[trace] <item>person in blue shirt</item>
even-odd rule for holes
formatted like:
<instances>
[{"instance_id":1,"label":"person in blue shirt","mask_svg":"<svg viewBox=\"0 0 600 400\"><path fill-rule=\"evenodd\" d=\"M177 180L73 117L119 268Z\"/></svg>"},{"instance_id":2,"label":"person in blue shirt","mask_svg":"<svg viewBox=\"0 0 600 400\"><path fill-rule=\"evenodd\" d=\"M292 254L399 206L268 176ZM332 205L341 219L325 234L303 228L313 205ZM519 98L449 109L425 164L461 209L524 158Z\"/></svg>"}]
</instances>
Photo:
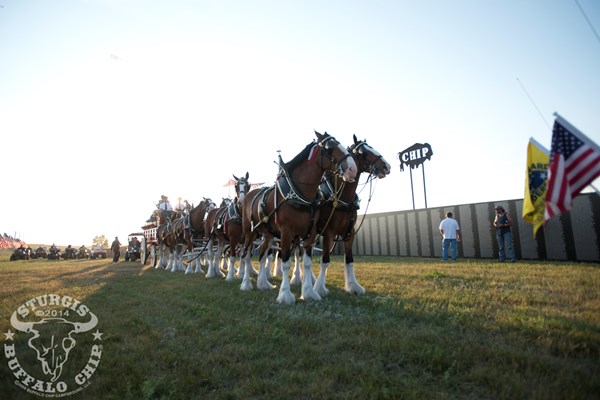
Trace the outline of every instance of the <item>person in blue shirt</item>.
<instances>
[{"instance_id":1,"label":"person in blue shirt","mask_svg":"<svg viewBox=\"0 0 600 400\"><path fill-rule=\"evenodd\" d=\"M499 261L504 262L508 256L512 263L516 261L515 251L514 251L511 227L513 223L512 219L502 206L495 206L496 214L493 225L496 229L496 237L499 249Z\"/></svg>"}]
</instances>

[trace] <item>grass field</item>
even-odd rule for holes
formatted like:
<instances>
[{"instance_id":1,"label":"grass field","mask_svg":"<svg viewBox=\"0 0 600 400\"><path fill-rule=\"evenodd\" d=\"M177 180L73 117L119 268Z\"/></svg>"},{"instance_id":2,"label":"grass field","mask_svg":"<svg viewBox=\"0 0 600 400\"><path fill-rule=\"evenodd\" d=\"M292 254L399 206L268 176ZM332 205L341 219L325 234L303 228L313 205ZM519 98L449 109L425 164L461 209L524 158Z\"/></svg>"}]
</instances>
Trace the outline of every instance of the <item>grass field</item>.
<instances>
[{"instance_id":1,"label":"grass field","mask_svg":"<svg viewBox=\"0 0 600 400\"><path fill-rule=\"evenodd\" d=\"M293 307L276 304L277 291L240 292L239 283L153 269L133 263L100 260L54 261L40 260L8 262L8 253L2 253L0 261L0 332L9 332L11 314L27 300L46 294L68 295L84 303L99 319L97 327L102 334L102 357L88 387L68 398L99 399L475 399L600 399L600 264L534 263L499 264L490 260L467 260L445 264L433 259L356 257L356 276L368 294L358 297L345 293L341 258L334 258L328 274L329 297L318 303L297 302ZM0 399L34 399L14 383L16 379L5 355L0 358ZM14 337L21 367L29 371L41 370L26 343L31 335L19 331ZM62 374L67 375L77 365L84 365L88 356L74 353ZM89 332L77 335L77 347L98 343ZM3 345L13 342L0 333ZM291 287L297 298L301 288Z\"/></svg>"}]
</instances>

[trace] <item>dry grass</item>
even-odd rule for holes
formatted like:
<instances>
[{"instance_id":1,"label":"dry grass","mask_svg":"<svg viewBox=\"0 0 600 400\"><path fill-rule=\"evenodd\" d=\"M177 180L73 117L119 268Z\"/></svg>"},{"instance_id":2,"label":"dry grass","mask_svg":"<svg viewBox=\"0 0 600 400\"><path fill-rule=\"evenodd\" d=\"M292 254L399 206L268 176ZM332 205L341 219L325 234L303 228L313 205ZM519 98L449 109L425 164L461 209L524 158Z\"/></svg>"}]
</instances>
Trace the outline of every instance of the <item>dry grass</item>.
<instances>
[{"instance_id":1,"label":"dry grass","mask_svg":"<svg viewBox=\"0 0 600 400\"><path fill-rule=\"evenodd\" d=\"M357 279L367 290L366 296L351 296L344 292L341 259L334 259L328 275L329 297L320 303L299 302L292 307L275 304L276 291L241 292L237 283L142 268L138 263L113 263L109 260L0 262L0 330L7 332L11 313L24 301L41 294L56 293L78 298L98 315L103 335L103 359L91 385L82 392L81 398L123 399L258 398L416 398L476 398L593 399L600 391L600 270L596 264L537 263L500 264L495 262L470 260L445 264L433 259L356 258ZM0 362L0 398L26 398L24 391L16 387L5 362ZM25 348L24 333L19 343ZM299 297L299 287L291 290Z\"/></svg>"}]
</instances>

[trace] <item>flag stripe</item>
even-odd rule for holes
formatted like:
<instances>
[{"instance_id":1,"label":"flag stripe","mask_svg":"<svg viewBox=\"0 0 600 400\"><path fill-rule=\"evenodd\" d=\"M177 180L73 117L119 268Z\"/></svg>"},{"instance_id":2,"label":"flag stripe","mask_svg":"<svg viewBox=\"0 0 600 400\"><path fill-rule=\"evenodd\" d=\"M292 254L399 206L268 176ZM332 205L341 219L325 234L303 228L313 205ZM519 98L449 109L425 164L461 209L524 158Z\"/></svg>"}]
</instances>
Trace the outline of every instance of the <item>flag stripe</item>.
<instances>
[{"instance_id":1,"label":"flag stripe","mask_svg":"<svg viewBox=\"0 0 600 400\"><path fill-rule=\"evenodd\" d=\"M572 183L572 191L580 191L594 179L589 180L590 176L595 176L594 172L600 163L600 155L593 152L592 148L586 148L577 158L572 164L567 167L567 174L568 178Z\"/></svg>"},{"instance_id":2,"label":"flag stripe","mask_svg":"<svg viewBox=\"0 0 600 400\"><path fill-rule=\"evenodd\" d=\"M590 168L586 170L585 174L582 174L578 179L574 181L573 186L573 191L576 191L578 193L593 182L600 173L600 157L596 161L596 165L594 165Z\"/></svg>"},{"instance_id":3,"label":"flag stripe","mask_svg":"<svg viewBox=\"0 0 600 400\"><path fill-rule=\"evenodd\" d=\"M574 198L588 185L600 175L600 147L561 117L557 116L554 124L548 178L548 186L546 194L545 221L572 208Z\"/></svg>"}]
</instances>

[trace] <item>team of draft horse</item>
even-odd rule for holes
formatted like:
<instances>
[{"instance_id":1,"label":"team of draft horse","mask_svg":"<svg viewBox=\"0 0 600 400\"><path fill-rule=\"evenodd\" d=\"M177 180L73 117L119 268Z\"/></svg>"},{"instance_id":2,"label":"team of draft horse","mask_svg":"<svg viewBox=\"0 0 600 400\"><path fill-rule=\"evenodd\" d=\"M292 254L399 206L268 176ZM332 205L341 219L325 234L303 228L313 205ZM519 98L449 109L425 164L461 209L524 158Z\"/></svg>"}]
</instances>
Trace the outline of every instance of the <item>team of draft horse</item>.
<instances>
[{"instance_id":1,"label":"team of draft horse","mask_svg":"<svg viewBox=\"0 0 600 400\"><path fill-rule=\"evenodd\" d=\"M282 278L277 301L284 304L293 304L296 300L290 289L290 284L301 284L301 299L318 301L327 296L326 275L331 253L337 239L344 242L344 263L345 291L355 294L364 294L365 289L356 281L352 251L359 200L357 189L361 174L368 174L367 183L376 178L383 178L391 172L390 165L383 156L364 141L359 141L354 134L352 146L345 148L332 135L315 132L316 138L289 162L285 162L279 157L279 172L273 186L251 189L248 173L239 178L234 175L236 196L234 200L225 201L218 207L209 199L205 198L186 215L169 221L159 211L159 224L156 232L158 247L156 267L174 271L183 269L188 272L203 272L200 260L204 259L207 277L222 277L228 280L241 279L240 289L246 291L253 289L251 277L256 276L256 287L261 290L274 289L269 279L280 273ZM319 276L315 276L312 269L312 251L318 237L322 237L322 252ZM290 275L292 253L297 257L292 279ZM258 271L252 266L252 255L258 252ZM184 252L189 260L184 269L183 257ZM269 265L276 265L271 274Z\"/></svg>"}]
</instances>

